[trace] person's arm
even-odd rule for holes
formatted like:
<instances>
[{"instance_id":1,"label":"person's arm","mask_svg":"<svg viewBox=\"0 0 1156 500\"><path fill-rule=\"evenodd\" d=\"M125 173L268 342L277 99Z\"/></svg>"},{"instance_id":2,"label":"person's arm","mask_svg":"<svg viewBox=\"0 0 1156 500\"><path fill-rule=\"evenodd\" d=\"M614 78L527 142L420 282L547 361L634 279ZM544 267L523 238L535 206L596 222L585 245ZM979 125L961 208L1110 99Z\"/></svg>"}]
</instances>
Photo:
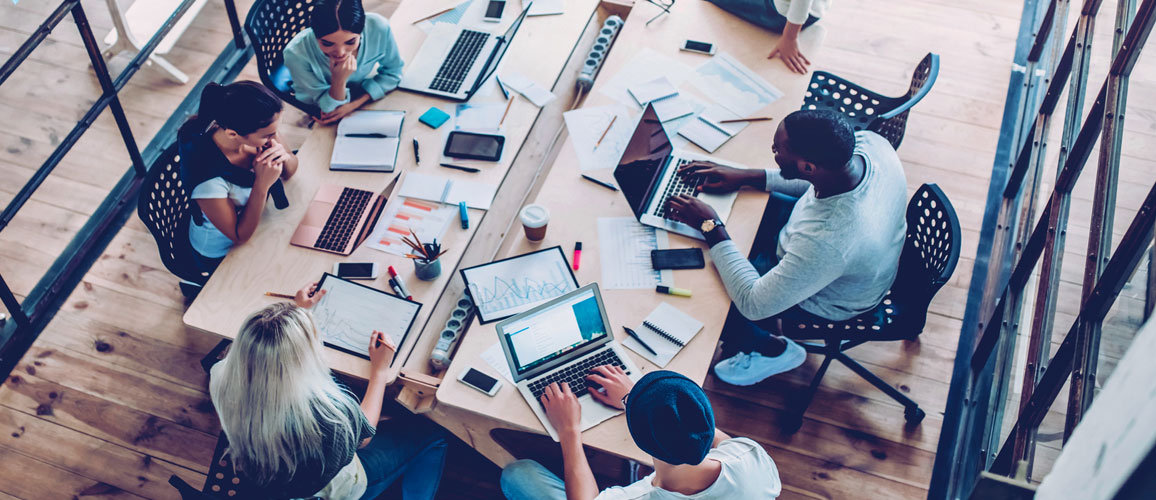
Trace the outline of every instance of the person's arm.
<instances>
[{"instance_id":1,"label":"person's arm","mask_svg":"<svg viewBox=\"0 0 1156 500\"><path fill-rule=\"evenodd\" d=\"M558 434L563 456L565 490L568 500L592 500L599 494L598 487L583 449L580 426L581 416L581 406L567 384L553 383L546 388L541 400L549 421Z\"/></svg>"},{"instance_id":2,"label":"person's arm","mask_svg":"<svg viewBox=\"0 0 1156 500\"><path fill-rule=\"evenodd\" d=\"M806 235L795 235L791 248L786 248L786 253L770 271L761 276L746 257L740 252L734 242L728 238L713 245L710 250L711 257L735 306L747 319L760 320L773 316L799 303L817 293L842 275L844 264L839 251L826 243L815 240Z\"/></svg>"},{"instance_id":3,"label":"person's arm","mask_svg":"<svg viewBox=\"0 0 1156 500\"><path fill-rule=\"evenodd\" d=\"M784 15L787 21L779 40L767 58L779 57L790 70L797 73L804 74L811 63L800 50L798 44L798 37L810 14L812 0L792 0L787 11Z\"/></svg>"},{"instance_id":4,"label":"person's arm","mask_svg":"<svg viewBox=\"0 0 1156 500\"><path fill-rule=\"evenodd\" d=\"M388 367L396 352L396 347L386 334L375 330L370 336L369 343L369 349L371 368L371 372L366 393L361 402L361 407L367 418L372 422L378 421L381 417L381 410L383 403Z\"/></svg>"},{"instance_id":5,"label":"person's arm","mask_svg":"<svg viewBox=\"0 0 1156 500\"><path fill-rule=\"evenodd\" d=\"M387 21L382 17L370 14L367 18L367 30L372 25L374 32L373 39L374 47L366 47L367 53L371 50L382 55L375 75L362 81L361 86L368 96L374 101L382 99L389 92L395 89L399 84L402 77L402 71L404 64L391 29Z\"/></svg>"},{"instance_id":6,"label":"person's arm","mask_svg":"<svg viewBox=\"0 0 1156 500\"><path fill-rule=\"evenodd\" d=\"M767 169L764 189L768 192L776 192L795 197L797 198L802 196L810 186L810 183L801 179L785 179L781 174L781 169Z\"/></svg>"},{"instance_id":7,"label":"person's arm","mask_svg":"<svg viewBox=\"0 0 1156 500\"><path fill-rule=\"evenodd\" d=\"M315 71L310 63L309 58L296 43L291 42L290 46L284 51L284 64L290 73L295 97L304 103L317 105L321 112L326 113L331 112L341 105L349 102L349 93L342 82L340 90L344 95L344 99L336 99L330 94L331 84ZM302 40L300 44L317 42L311 40ZM328 58L320 64L329 64Z\"/></svg>"},{"instance_id":8,"label":"person's arm","mask_svg":"<svg viewBox=\"0 0 1156 500\"><path fill-rule=\"evenodd\" d=\"M254 183L247 203L238 217L236 208L232 201L227 198L227 191L221 198L194 198L202 211L211 223L223 234L236 244L245 243L254 233L259 223L266 201L269 188L281 172L280 166L266 162L255 167L257 178ZM194 196L198 195L194 188ZM207 182L216 182L212 180Z\"/></svg>"}]
</instances>

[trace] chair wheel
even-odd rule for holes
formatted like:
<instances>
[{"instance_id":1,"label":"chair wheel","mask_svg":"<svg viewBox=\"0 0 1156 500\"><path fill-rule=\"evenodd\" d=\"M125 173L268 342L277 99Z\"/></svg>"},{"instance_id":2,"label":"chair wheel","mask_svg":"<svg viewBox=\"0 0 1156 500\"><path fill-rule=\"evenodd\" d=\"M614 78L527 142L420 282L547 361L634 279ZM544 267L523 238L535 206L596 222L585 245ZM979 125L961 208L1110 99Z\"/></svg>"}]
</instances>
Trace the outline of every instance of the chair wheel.
<instances>
[{"instance_id":1,"label":"chair wheel","mask_svg":"<svg viewBox=\"0 0 1156 500\"><path fill-rule=\"evenodd\" d=\"M911 407L907 407L904 412L906 421L909 426L916 426L925 418L926 414L923 410L916 406Z\"/></svg>"}]
</instances>

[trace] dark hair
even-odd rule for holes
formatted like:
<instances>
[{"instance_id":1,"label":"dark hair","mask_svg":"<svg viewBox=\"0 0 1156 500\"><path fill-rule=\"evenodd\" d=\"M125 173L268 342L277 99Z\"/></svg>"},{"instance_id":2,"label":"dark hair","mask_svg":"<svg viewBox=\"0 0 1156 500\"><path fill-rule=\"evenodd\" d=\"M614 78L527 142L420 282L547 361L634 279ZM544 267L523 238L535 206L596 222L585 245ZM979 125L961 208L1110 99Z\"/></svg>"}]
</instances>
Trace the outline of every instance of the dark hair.
<instances>
[{"instance_id":1,"label":"dark hair","mask_svg":"<svg viewBox=\"0 0 1156 500\"><path fill-rule=\"evenodd\" d=\"M824 168L834 169L842 167L851 159L856 142L853 129L849 122L839 113L827 110L800 110L791 113L784 118L782 122L788 136L790 151L808 161Z\"/></svg>"},{"instance_id":2,"label":"dark hair","mask_svg":"<svg viewBox=\"0 0 1156 500\"><path fill-rule=\"evenodd\" d=\"M248 81L239 81L225 86L210 82L202 91L197 114L189 118L179 131L182 136L204 132L210 124L214 123L223 128L232 130L241 135L247 135L272 123L276 115L283 107L282 101L266 87L258 82Z\"/></svg>"},{"instance_id":3,"label":"dark hair","mask_svg":"<svg viewBox=\"0 0 1156 500\"><path fill-rule=\"evenodd\" d=\"M320 38L341 30L359 34L363 32L365 25L365 14L361 0L318 0L314 6L311 17L311 26L315 37Z\"/></svg>"}]
</instances>

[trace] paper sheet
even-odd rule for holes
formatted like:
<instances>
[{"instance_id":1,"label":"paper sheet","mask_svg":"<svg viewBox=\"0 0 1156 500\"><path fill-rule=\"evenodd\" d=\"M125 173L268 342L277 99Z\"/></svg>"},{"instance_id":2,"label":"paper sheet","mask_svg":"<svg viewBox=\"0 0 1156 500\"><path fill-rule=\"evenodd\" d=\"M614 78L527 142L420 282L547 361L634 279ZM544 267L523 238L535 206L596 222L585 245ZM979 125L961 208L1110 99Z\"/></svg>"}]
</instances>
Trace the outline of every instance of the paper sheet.
<instances>
[{"instance_id":1,"label":"paper sheet","mask_svg":"<svg viewBox=\"0 0 1156 500\"><path fill-rule=\"evenodd\" d=\"M501 348L500 344L494 343L491 347L482 352L481 357L495 372L510 383L515 384L514 380L504 353Z\"/></svg>"},{"instance_id":2,"label":"paper sheet","mask_svg":"<svg viewBox=\"0 0 1156 500\"><path fill-rule=\"evenodd\" d=\"M662 123L666 123L695 113L695 109L692 107L691 103L680 94L676 94L671 96L656 100L652 102L656 113ZM668 129L668 134L672 132Z\"/></svg>"},{"instance_id":3,"label":"paper sheet","mask_svg":"<svg viewBox=\"0 0 1156 500\"><path fill-rule=\"evenodd\" d=\"M446 177L415 172L408 172L397 195L404 197L420 199L437 202L443 202L449 205L455 205L464 200L469 208L488 210L492 202L496 190L496 186L479 182L456 179L450 179Z\"/></svg>"},{"instance_id":4,"label":"paper sheet","mask_svg":"<svg viewBox=\"0 0 1156 500\"><path fill-rule=\"evenodd\" d=\"M639 109L638 104L628 92L627 88L655 80L664 76L676 89L694 73L694 69L670 57L659 53L646 47L641 51L603 86L601 86L599 91L631 109Z\"/></svg>"},{"instance_id":5,"label":"paper sheet","mask_svg":"<svg viewBox=\"0 0 1156 500\"><path fill-rule=\"evenodd\" d=\"M547 88L540 85L520 73L512 72L505 72L500 77L501 82L510 90L518 92L537 106L541 107L554 100L556 96Z\"/></svg>"},{"instance_id":6,"label":"paper sheet","mask_svg":"<svg viewBox=\"0 0 1156 500\"><path fill-rule=\"evenodd\" d=\"M605 289L638 289L653 288L660 284L673 284L673 270L653 270L650 256L651 250L669 248L668 233L640 223L632 217L598 218L599 252L602 273L601 286Z\"/></svg>"},{"instance_id":7,"label":"paper sheet","mask_svg":"<svg viewBox=\"0 0 1156 500\"><path fill-rule=\"evenodd\" d=\"M696 77L690 80L691 84L727 109L741 117L750 117L784 95L781 91L727 53L721 52L695 70Z\"/></svg>"},{"instance_id":8,"label":"paper sheet","mask_svg":"<svg viewBox=\"0 0 1156 500\"><path fill-rule=\"evenodd\" d=\"M437 15L431 19L420 22L418 26L423 32L428 33L432 30L435 23L439 23L456 24L460 23L472 4L474 0L466 0L447 12ZM436 8L432 11L436 12Z\"/></svg>"},{"instance_id":9,"label":"paper sheet","mask_svg":"<svg viewBox=\"0 0 1156 500\"><path fill-rule=\"evenodd\" d=\"M625 106L617 105L610 105L587 108L582 108L564 113L563 117L582 171L612 168L616 166L624 151L633 131L634 125L637 120ZM606 134L599 146L595 146L605 130ZM606 126L613 123L608 132Z\"/></svg>"},{"instance_id":10,"label":"paper sheet","mask_svg":"<svg viewBox=\"0 0 1156 500\"><path fill-rule=\"evenodd\" d=\"M527 15L529 17L536 16L560 14L564 13L564 0L534 0Z\"/></svg>"},{"instance_id":11,"label":"paper sheet","mask_svg":"<svg viewBox=\"0 0 1156 500\"><path fill-rule=\"evenodd\" d=\"M419 239L427 242L436 239L441 239L450 223L458 214L458 209L423 200L404 198L400 198L391 203L366 241L367 246L390 254L401 255L414 252L410 246L401 241L401 237L409 235L410 230L417 234Z\"/></svg>"},{"instance_id":12,"label":"paper sheet","mask_svg":"<svg viewBox=\"0 0 1156 500\"><path fill-rule=\"evenodd\" d=\"M740 118L739 116L719 105L710 105L692 119L687 122L679 129L678 134L689 140L708 152L713 153L726 142L747 127L750 122L739 122L722 124L718 122L724 120Z\"/></svg>"},{"instance_id":13,"label":"paper sheet","mask_svg":"<svg viewBox=\"0 0 1156 500\"><path fill-rule=\"evenodd\" d=\"M505 113L507 102L482 102L456 104L454 130L485 131L493 132L499 130L499 123Z\"/></svg>"},{"instance_id":14,"label":"paper sheet","mask_svg":"<svg viewBox=\"0 0 1156 500\"><path fill-rule=\"evenodd\" d=\"M642 108L648 102L673 96L678 94L678 90L673 86L667 77L663 76L652 81L641 83L636 83L628 86L627 91Z\"/></svg>"},{"instance_id":15,"label":"paper sheet","mask_svg":"<svg viewBox=\"0 0 1156 500\"><path fill-rule=\"evenodd\" d=\"M401 346L421 305L357 284L328 275L321 284L321 289L327 291L311 311L315 324L323 336L323 341L368 358L368 346L371 333L375 330L384 332L396 346Z\"/></svg>"}]
</instances>

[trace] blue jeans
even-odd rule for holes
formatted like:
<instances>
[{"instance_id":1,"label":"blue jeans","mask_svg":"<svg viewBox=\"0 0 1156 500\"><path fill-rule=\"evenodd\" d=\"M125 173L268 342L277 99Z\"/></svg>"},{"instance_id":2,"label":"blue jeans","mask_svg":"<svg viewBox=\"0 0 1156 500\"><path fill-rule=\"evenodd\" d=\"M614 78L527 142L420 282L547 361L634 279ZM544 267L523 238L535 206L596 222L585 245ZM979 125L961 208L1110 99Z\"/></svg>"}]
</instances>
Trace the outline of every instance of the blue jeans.
<instances>
[{"instance_id":1,"label":"blue jeans","mask_svg":"<svg viewBox=\"0 0 1156 500\"><path fill-rule=\"evenodd\" d=\"M366 446L356 451L368 476L368 486L361 500L374 500L401 476L403 498L407 500L433 499L436 495L444 465L447 445L444 429L422 417L410 415L381 422L375 435Z\"/></svg>"},{"instance_id":2,"label":"blue jeans","mask_svg":"<svg viewBox=\"0 0 1156 500\"><path fill-rule=\"evenodd\" d=\"M564 481L539 463L533 460L518 460L509 464L502 470L500 482L502 492L508 500L566 500Z\"/></svg>"}]
</instances>

